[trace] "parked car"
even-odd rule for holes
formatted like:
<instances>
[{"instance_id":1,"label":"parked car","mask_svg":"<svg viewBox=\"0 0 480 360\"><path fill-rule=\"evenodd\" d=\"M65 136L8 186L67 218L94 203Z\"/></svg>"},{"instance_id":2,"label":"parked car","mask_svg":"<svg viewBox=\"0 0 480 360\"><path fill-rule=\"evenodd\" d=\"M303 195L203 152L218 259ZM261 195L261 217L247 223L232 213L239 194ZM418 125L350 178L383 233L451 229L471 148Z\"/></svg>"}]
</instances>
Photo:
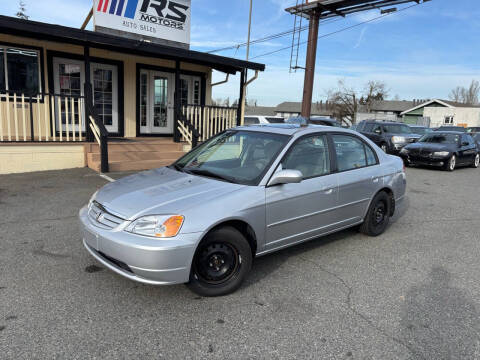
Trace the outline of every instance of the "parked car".
<instances>
[{"instance_id":1,"label":"parked car","mask_svg":"<svg viewBox=\"0 0 480 360\"><path fill-rule=\"evenodd\" d=\"M340 123L335 119L327 117L313 116L308 120L308 124L317 125L329 126L336 127L342 127Z\"/></svg>"},{"instance_id":2,"label":"parked car","mask_svg":"<svg viewBox=\"0 0 480 360\"><path fill-rule=\"evenodd\" d=\"M441 126L437 128L433 131L439 131L443 132L446 131L463 132L467 132L467 129L463 127L459 126Z\"/></svg>"},{"instance_id":3,"label":"parked car","mask_svg":"<svg viewBox=\"0 0 480 360\"><path fill-rule=\"evenodd\" d=\"M466 131L469 133L480 133L480 127L468 127Z\"/></svg>"},{"instance_id":4,"label":"parked car","mask_svg":"<svg viewBox=\"0 0 480 360\"><path fill-rule=\"evenodd\" d=\"M406 182L402 159L384 153L366 138L355 132L338 128L276 124L272 125L236 127L219 134L194 149L170 166L136 174L106 185L93 195L87 206L80 209L80 215L84 245L91 255L109 269L132 280L155 285L186 283L195 292L204 296L218 296L233 292L240 286L250 270L253 258L353 226L359 226L360 231L375 237L385 231L398 201L404 197Z\"/></svg>"},{"instance_id":5,"label":"parked car","mask_svg":"<svg viewBox=\"0 0 480 360\"><path fill-rule=\"evenodd\" d=\"M428 127L419 125L409 125L412 132L418 135L422 136L433 131L433 130Z\"/></svg>"},{"instance_id":6,"label":"parked car","mask_svg":"<svg viewBox=\"0 0 480 360\"><path fill-rule=\"evenodd\" d=\"M446 170L450 171L454 171L456 167L463 166L470 166L478 168L480 159L480 148L471 135L459 132L438 132L440 131L424 135L417 143L408 145L401 150L400 155L404 160L406 165L422 165L438 167L442 167Z\"/></svg>"},{"instance_id":7,"label":"parked car","mask_svg":"<svg viewBox=\"0 0 480 360\"><path fill-rule=\"evenodd\" d=\"M252 115L251 115L244 117L244 125L268 124L275 123L283 123L285 122L283 117L275 116Z\"/></svg>"},{"instance_id":8,"label":"parked car","mask_svg":"<svg viewBox=\"0 0 480 360\"><path fill-rule=\"evenodd\" d=\"M357 131L367 137L380 147L385 152L391 154L398 154L403 147L418 140L421 136L412 132L411 128L407 125L400 123L372 120L364 120L358 124L356 131Z\"/></svg>"}]
</instances>

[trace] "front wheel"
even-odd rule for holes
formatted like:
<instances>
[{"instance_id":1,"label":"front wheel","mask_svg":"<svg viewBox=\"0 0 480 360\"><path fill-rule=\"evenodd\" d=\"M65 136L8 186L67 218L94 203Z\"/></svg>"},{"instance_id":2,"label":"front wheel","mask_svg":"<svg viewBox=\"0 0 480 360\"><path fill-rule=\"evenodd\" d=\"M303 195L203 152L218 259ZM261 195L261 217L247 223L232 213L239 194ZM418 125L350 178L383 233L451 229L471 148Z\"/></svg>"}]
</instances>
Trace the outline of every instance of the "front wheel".
<instances>
[{"instance_id":1,"label":"front wheel","mask_svg":"<svg viewBox=\"0 0 480 360\"><path fill-rule=\"evenodd\" d=\"M187 285L192 291L200 295L209 297L226 295L233 292L238 289L251 269L253 257L251 248L247 240L239 231L232 227L222 227L210 233L202 240L197 249L192 264L190 276L190 281Z\"/></svg>"},{"instance_id":2,"label":"front wheel","mask_svg":"<svg viewBox=\"0 0 480 360\"><path fill-rule=\"evenodd\" d=\"M451 172L455 170L456 164L456 156L453 154L450 158L445 165L445 168L446 170Z\"/></svg>"},{"instance_id":3,"label":"front wheel","mask_svg":"<svg viewBox=\"0 0 480 360\"><path fill-rule=\"evenodd\" d=\"M364 221L360 228L360 232L366 235L373 236L378 236L382 234L386 229L389 223L391 211L391 200L388 194L383 191L375 196L372 201Z\"/></svg>"},{"instance_id":4,"label":"front wheel","mask_svg":"<svg viewBox=\"0 0 480 360\"><path fill-rule=\"evenodd\" d=\"M478 168L480 164L480 154L476 154L474 161L472 165L473 168Z\"/></svg>"}]
</instances>

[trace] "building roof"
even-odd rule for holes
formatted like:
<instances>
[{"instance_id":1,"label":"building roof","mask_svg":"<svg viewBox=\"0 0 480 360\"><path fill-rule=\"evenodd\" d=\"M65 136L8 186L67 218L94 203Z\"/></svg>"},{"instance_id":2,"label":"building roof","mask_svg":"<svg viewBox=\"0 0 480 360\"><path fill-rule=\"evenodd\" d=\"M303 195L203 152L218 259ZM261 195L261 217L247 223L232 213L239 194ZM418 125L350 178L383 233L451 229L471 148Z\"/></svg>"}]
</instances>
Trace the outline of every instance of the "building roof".
<instances>
[{"instance_id":1,"label":"building roof","mask_svg":"<svg viewBox=\"0 0 480 360\"><path fill-rule=\"evenodd\" d=\"M278 113L301 113L302 102L282 102L274 109ZM328 104L322 102L312 103L311 110L311 116L333 116L333 109L329 108Z\"/></svg>"},{"instance_id":2,"label":"building roof","mask_svg":"<svg viewBox=\"0 0 480 360\"><path fill-rule=\"evenodd\" d=\"M417 105L402 112L401 115L403 115L421 108L426 107L427 107L432 104L435 103L439 104L445 107L452 108L460 107L461 108L480 108L480 105L472 105L445 100L437 99L433 99L428 101L427 101Z\"/></svg>"},{"instance_id":3,"label":"building roof","mask_svg":"<svg viewBox=\"0 0 480 360\"><path fill-rule=\"evenodd\" d=\"M382 111L401 112L406 110L410 108L414 105L414 101L405 101L387 100L383 100L381 101L374 101L371 106L371 110L376 111Z\"/></svg>"},{"instance_id":4,"label":"building roof","mask_svg":"<svg viewBox=\"0 0 480 360\"><path fill-rule=\"evenodd\" d=\"M246 106L245 109L245 115L254 115L271 116L275 116L276 114L275 107L255 106Z\"/></svg>"},{"instance_id":5,"label":"building roof","mask_svg":"<svg viewBox=\"0 0 480 360\"><path fill-rule=\"evenodd\" d=\"M53 41L104 49L117 52L152 57L159 57L193 63L208 66L220 71L233 74L244 69L264 71L266 65L195 51L130 39L123 37L106 34L63 26L27 20L4 16L0 16L0 33L22 36L36 39Z\"/></svg>"}]
</instances>

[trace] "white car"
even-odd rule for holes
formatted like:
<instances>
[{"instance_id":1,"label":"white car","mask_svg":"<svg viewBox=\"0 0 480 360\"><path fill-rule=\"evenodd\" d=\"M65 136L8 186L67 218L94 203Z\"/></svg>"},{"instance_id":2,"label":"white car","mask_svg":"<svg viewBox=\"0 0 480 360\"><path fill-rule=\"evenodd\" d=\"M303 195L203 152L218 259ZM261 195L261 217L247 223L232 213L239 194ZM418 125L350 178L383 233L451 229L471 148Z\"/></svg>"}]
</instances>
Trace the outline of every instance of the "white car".
<instances>
[{"instance_id":1,"label":"white car","mask_svg":"<svg viewBox=\"0 0 480 360\"><path fill-rule=\"evenodd\" d=\"M244 125L266 124L284 123L285 122L283 117L277 116L273 116L253 115L249 115L244 117Z\"/></svg>"}]
</instances>

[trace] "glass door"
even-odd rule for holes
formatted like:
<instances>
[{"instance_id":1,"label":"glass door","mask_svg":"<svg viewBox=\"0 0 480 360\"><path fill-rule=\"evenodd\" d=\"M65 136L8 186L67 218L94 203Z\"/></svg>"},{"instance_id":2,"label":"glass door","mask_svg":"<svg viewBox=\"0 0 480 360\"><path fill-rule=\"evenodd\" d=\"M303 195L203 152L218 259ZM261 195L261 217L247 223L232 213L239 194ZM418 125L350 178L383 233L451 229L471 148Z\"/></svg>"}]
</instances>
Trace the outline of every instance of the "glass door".
<instances>
[{"instance_id":1,"label":"glass door","mask_svg":"<svg viewBox=\"0 0 480 360\"><path fill-rule=\"evenodd\" d=\"M194 105L200 105L201 101L201 78L196 76L185 75L181 75L180 78L180 92L179 90L181 106Z\"/></svg>"},{"instance_id":2,"label":"glass door","mask_svg":"<svg viewBox=\"0 0 480 360\"><path fill-rule=\"evenodd\" d=\"M174 112L173 100L174 92L174 81L173 74L169 73L142 70L140 77L140 133L145 134L173 134Z\"/></svg>"},{"instance_id":3,"label":"glass door","mask_svg":"<svg viewBox=\"0 0 480 360\"><path fill-rule=\"evenodd\" d=\"M104 64L92 63L91 66L91 77L93 84L94 99L93 99L95 108L99 117L103 122L109 133L119 133L118 122L118 75L116 66Z\"/></svg>"},{"instance_id":4,"label":"glass door","mask_svg":"<svg viewBox=\"0 0 480 360\"><path fill-rule=\"evenodd\" d=\"M67 131L67 117L69 122L68 127L71 131L73 130L78 131L79 125L80 123L78 103L78 97L84 94L82 87L85 81L85 71L83 62L69 59L54 58L54 65L55 94L60 96L55 96L55 113L61 115L56 117L56 129L58 130ZM72 122L71 98L75 98L74 107L74 117ZM83 118L82 125L82 131L85 131L85 122ZM72 124L74 128L72 130Z\"/></svg>"}]
</instances>

